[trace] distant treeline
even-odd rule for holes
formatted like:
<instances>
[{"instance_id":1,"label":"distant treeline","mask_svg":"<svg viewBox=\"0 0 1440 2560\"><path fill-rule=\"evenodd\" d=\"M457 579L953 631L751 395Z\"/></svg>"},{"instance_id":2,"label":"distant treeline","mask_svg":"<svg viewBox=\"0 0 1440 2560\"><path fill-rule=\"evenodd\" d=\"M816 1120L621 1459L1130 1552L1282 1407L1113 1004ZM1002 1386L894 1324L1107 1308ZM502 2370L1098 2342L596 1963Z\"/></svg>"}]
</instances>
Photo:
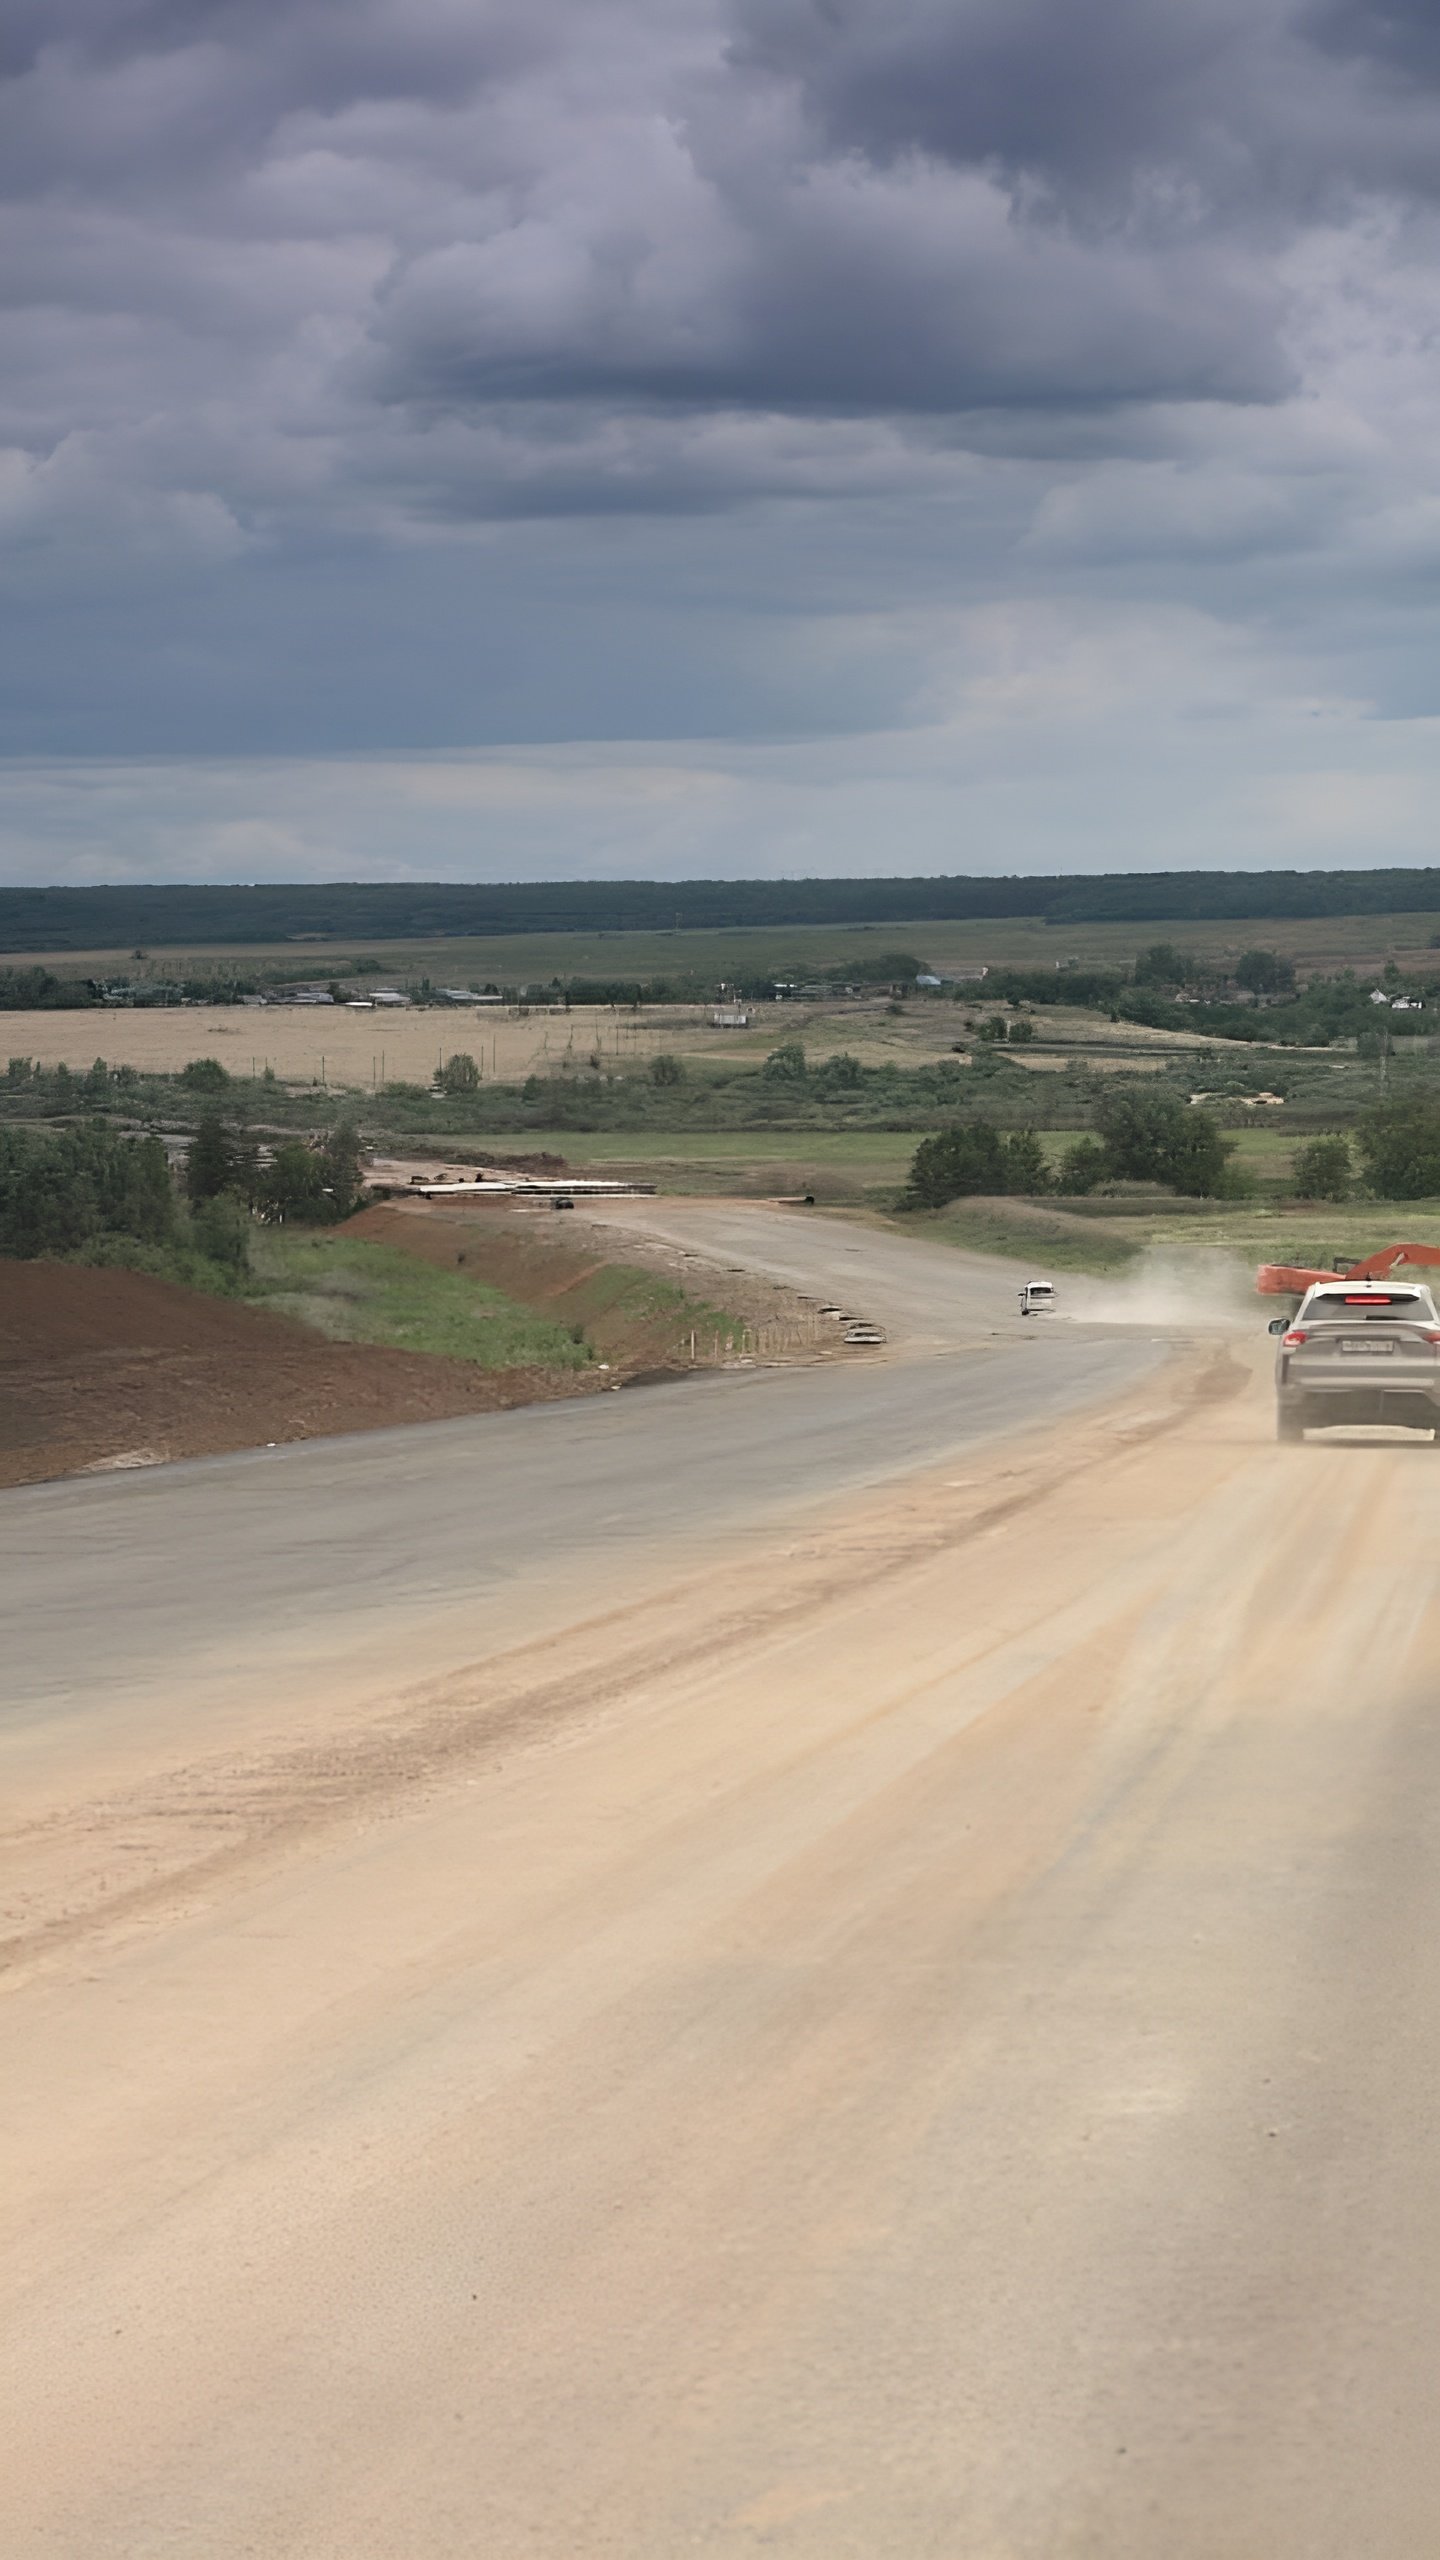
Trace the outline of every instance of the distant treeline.
<instances>
[{"instance_id":1,"label":"distant treeline","mask_svg":"<svg viewBox=\"0 0 1440 2560\"><path fill-rule=\"evenodd\" d=\"M42 966L0 969L0 1010L79 1010L98 1004L100 999L91 981L77 979L63 980Z\"/></svg>"},{"instance_id":2,"label":"distant treeline","mask_svg":"<svg viewBox=\"0 0 1440 2560\"><path fill-rule=\"evenodd\" d=\"M869 925L891 922L1030 918L1056 924L1293 919L1440 909L1440 868L1364 871L1176 872L1063 877L964 876L784 881L554 882L481 885L350 883L243 886L164 886L0 889L0 949L11 952L271 942L305 936L348 940L718 928Z\"/></svg>"}]
</instances>

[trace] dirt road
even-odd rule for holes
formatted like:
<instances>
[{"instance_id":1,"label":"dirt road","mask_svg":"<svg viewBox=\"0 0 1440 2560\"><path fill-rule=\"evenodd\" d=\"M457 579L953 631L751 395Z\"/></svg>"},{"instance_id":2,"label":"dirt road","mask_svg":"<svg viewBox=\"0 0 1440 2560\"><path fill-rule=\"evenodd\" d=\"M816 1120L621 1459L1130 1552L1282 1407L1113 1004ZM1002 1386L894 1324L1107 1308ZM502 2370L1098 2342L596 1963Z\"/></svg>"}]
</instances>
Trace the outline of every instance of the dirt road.
<instances>
[{"instance_id":1,"label":"dirt road","mask_svg":"<svg viewBox=\"0 0 1440 2560\"><path fill-rule=\"evenodd\" d=\"M1428 1443L1276 1448L1258 1376L1222 1344L1184 1358L1113 1403L773 1523L764 1543L645 1578L622 1553L588 1617L366 1699L333 1676L207 1726L188 1678L117 1705L130 1757L74 1716L19 1718L7 1758L34 1825L11 1849L1 2299L13 2362L0 2546L17 2560L562 2560L769 2552L821 2560L1414 2560L1436 2544L1440 2479L1430 2423L1440 2211L1432 2175L1440 1786L1433 1572L1440 1480Z\"/></svg>"}]
</instances>

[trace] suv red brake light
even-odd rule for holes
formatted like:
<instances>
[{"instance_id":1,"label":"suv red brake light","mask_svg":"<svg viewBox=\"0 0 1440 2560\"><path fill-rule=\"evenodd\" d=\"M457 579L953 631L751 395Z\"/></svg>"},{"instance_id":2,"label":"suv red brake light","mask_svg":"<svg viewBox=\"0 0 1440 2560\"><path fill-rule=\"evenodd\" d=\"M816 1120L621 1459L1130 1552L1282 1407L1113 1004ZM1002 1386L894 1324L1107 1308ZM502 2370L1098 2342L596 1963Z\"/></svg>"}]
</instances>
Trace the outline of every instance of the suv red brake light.
<instances>
[{"instance_id":1,"label":"suv red brake light","mask_svg":"<svg viewBox=\"0 0 1440 2560\"><path fill-rule=\"evenodd\" d=\"M1294 1327L1283 1335L1283 1347L1296 1347L1304 1343L1308 1337L1305 1328Z\"/></svg>"}]
</instances>

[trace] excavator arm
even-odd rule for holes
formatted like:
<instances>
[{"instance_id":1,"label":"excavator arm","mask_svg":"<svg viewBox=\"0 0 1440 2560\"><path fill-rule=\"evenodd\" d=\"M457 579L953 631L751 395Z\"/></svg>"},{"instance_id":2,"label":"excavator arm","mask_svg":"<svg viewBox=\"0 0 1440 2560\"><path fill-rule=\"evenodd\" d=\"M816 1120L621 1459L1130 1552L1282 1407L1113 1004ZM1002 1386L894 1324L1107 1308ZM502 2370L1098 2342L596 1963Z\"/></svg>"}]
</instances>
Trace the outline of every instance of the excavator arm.
<instances>
[{"instance_id":1,"label":"excavator arm","mask_svg":"<svg viewBox=\"0 0 1440 2560\"><path fill-rule=\"evenodd\" d=\"M1311 1286L1343 1277L1359 1281L1388 1278L1401 1265L1418 1268L1440 1268L1440 1246L1412 1243L1399 1243L1385 1247L1350 1265L1342 1275L1334 1269L1322 1270L1279 1265L1261 1265L1257 1274L1258 1293L1302 1296Z\"/></svg>"}]
</instances>

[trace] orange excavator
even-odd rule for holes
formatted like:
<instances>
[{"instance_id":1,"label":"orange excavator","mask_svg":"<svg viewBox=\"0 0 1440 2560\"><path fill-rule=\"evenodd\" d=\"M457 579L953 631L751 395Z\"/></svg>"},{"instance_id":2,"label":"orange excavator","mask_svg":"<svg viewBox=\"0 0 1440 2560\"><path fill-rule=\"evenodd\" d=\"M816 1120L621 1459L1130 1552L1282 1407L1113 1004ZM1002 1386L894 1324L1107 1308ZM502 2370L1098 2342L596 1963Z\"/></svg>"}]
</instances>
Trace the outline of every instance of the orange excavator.
<instances>
[{"instance_id":1,"label":"orange excavator","mask_svg":"<svg viewBox=\"0 0 1440 2560\"><path fill-rule=\"evenodd\" d=\"M1258 1293L1302 1297L1312 1286L1341 1277L1358 1281L1387 1279L1398 1267L1440 1268L1440 1246L1412 1243L1399 1243L1385 1247L1356 1262L1335 1265L1325 1270L1277 1265L1261 1265L1256 1276Z\"/></svg>"}]
</instances>

